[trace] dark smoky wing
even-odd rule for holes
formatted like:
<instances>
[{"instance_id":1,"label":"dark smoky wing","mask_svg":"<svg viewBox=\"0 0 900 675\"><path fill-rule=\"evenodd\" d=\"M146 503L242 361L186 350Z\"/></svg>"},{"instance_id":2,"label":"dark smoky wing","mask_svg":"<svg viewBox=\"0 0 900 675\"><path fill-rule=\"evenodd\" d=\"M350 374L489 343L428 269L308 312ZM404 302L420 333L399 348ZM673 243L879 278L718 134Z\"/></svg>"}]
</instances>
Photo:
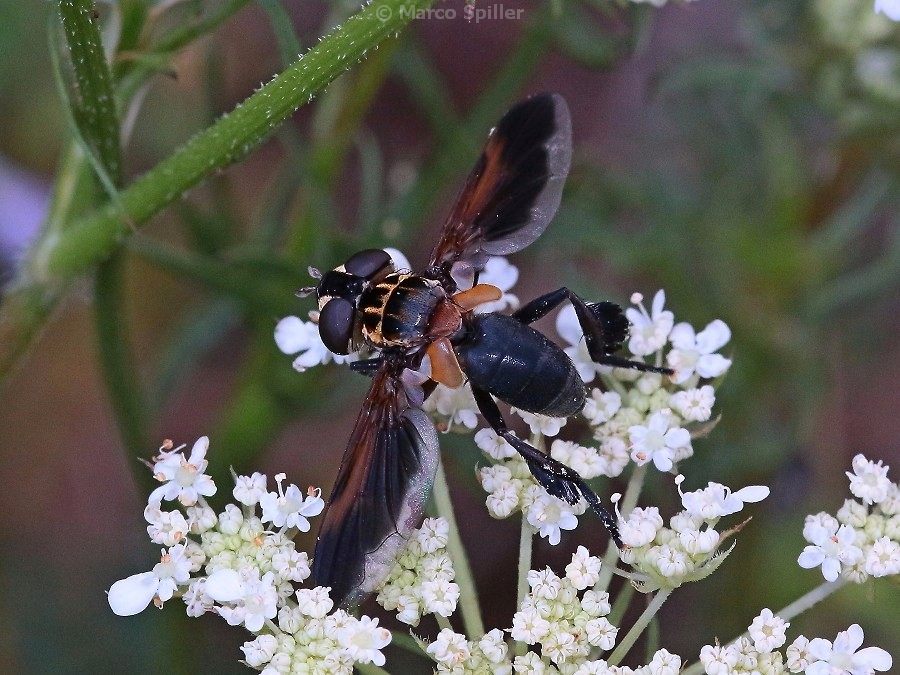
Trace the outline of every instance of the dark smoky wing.
<instances>
[{"instance_id":1,"label":"dark smoky wing","mask_svg":"<svg viewBox=\"0 0 900 675\"><path fill-rule=\"evenodd\" d=\"M313 560L313 576L317 585L331 587L331 596L337 604L345 607L354 605L384 581L410 534L420 523L436 469L439 453L437 434L431 421L423 411L407 406L399 378L391 374L392 365L386 362L376 374L345 451L338 477L327 505Z\"/></svg>"},{"instance_id":2,"label":"dark smoky wing","mask_svg":"<svg viewBox=\"0 0 900 675\"><path fill-rule=\"evenodd\" d=\"M464 262L478 271L490 255L506 255L523 249L540 236L556 213L571 160L571 123L568 108L563 98L554 94L541 94L525 100L511 109L491 132L481 156L467 179L450 216L443 227L440 238L431 255L430 269L447 273L455 262Z\"/></svg>"}]
</instances>

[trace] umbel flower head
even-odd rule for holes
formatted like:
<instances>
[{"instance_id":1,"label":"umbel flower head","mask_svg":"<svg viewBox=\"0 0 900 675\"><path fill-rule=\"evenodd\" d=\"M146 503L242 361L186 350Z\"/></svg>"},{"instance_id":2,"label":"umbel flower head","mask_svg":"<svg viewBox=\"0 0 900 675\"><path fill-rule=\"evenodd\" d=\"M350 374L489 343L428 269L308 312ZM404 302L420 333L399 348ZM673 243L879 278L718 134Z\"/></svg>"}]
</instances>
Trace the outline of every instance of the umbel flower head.
<instances>
[{"instance_id":1,"label":"umbel flower head","mask_svg":"<svg viewBox=\"0 0 900 675\"><path fill-rule=\"evenodd\" d=\"M824 579L832 582L843 576L853 582L862 583L869 577L882 577L900 574L900 491L897 484L888 479L889 467L880 462L871 462L860 453L852 460L852 471L846 474L850 482L850 491L859 500L847 499L835 516L823 512L807 516L802 533L809 544L801 553L797 561L800 566L809 569L820 567Z\"/></svg>"},{"instance_id":2,"label":"umbel flower head","mask_svg":"<svg viewBox=\"0 0 900 675\"><path fill-rule=\"evenodd\" d=\"M151 571L139 573L114 583L107 594L110 607L117 615L128 616L141 612L152 603L160 608L172 598L181 598L190 617L214 612L232 626L241 626L255 636L242 647L247 665L266 672L352 673L354 663L384 665L385 658L381 651L391 641L391 633L370 616L354 617L333 607L328 588L300 586L310 575L310 556L296 549L292 539L298 532L310 530L310 519L320 514L325 506L318 489L311 489L304 495L295 484L284 488L285 474L276 475L276 491L268 491L266 475L236 476L233 496L239 504L228 504L217 514L204 498L216 493L216 485L204 472L209 441L205 436L196 442L189 458L166 442L152 466L155 474L164 484L151 494L145 513L152 542L170 544ZM162 500L173 500L182 510L162 511Z\"/></svg>"},{"instance_id":3,"label":"umbel flower head","mask_svg":"<svg viewBox=\"0 0 900 675\"><path fill-rule=\"evenodd\" d=\"M636 295L639 334L632 354L657 364L678 361L681 373L675 377L583 365L578 370L590 384L581 424L515 410L532 442L588 479L631 471L626 496L613 495L623 546L619 557L631 570L615 569L614 548L606 563L581 545L563 570L521 568L522 598L507 627L469 635L455 632L448 619L461 603L464 623L474 589L461 587L467 575L456 576L454 539L448 520L429 517L409 538L376 595L376 601L402 623L415 627L430 613L441 630L431 639L412 636L439 673L581 675L679 675L682 657L660 648L640 668L618 665L637 635L637 623L622 636L608 590L613 573L623 576L640 592L657 592L648 608L657 607L678 586L711 575L733 549L722 547L746 522L721 530L720 522L770 494L765 486L730 487L705 480L694 490L682 489L689 480L679 473L674 480L683 508L666 520L656 505L637 506L641 482L681 470L693 453L693 443L714 428L715 387L730 362L715 352L724 345L727 327L715 321L698 333L676 325L660 291L648 312ZM328 588L307 585L311 559L292 542L325 507L318 488L303 490L278 473L272 490L265 474L234 476L233 501L217 512L205 499L218 491L207 471L208 440L204 437L188 453L167 441L151 465L162 485L153 492L144 510L148 535L163 551L153 568L112 584L108 602L115 613L128 616L180 597L190 617L213 614L251 634L241 648L245 665L265 673L352 673L356 663L384 667L392 633L376 619L335 608ZM805 567L821 566L824 576L862 581L869 576L896 575L900 569L900 548L897 541L900 495L885 466L857 456L848 475L852 495L834 516L823 513L808 517L803 532L810 544L800 557ZM863 647L862 629L855 624L831 641L800 636L785 648L791 618L765 609L751 622L746 635L728 644L706 645L691 672L701 668L711 675L800 673L856 675L889 670L891 655L878 647ZM555 546L575 528L586 504L568 504L548 494L535 480L512 446L487 428L473 434L488 463L478 470L489 513L498 519L521 513L525 543L535 533ZM479 421L470 390L438 390L426 406L441 429L474 433ZM566 328L572 358L581 358L582 337ZM515 280L508 267L493 265L507 277L506 292Z\"/></svg>"},{"instance_id":4,"label":"umbel flower head","mask_svg":"<svg viewBox=\"0 0 900 675\"><path fill-rule=\"evenodd\" d=\"M840 632L834 642L821 638L809 639L800 634L785 650L784 654L778 651L786 642L786 629L791 625L767 609L763 609L748 628L748 636L727 645L708 645L703 647L700 654L700 660L707 675L729 675L743 673L805 673L809 675L870 675L876 672L888 671L892 666L892 657L884 650L877 647L860 648L864 641L863 629L855 623L845 631Z\"/></svg>"}]
</instances>

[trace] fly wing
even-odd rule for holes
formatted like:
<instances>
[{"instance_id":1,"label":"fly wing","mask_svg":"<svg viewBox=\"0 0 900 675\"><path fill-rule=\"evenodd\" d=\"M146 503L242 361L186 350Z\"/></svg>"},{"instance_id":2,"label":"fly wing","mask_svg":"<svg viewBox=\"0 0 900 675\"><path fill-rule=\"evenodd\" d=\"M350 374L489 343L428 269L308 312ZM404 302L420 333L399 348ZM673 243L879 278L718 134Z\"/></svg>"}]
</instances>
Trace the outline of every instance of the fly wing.
<instances>
[{"instance_id":1,"label":"fly wing","mask_svg":"<svg viewBox=\"0 0 900 675\"><path fill-rule=\"evenodd\" d=\"M410 534L420 523L439 459L439 449L436 431L429 417L422 410L408 406L400 379L391 372L392 366L386 362L376 374L353 431L320 528L313 563L313 576L317 585L331 587L331 598L343 607L355 605L384 581Z\"/></svg>"},{"instance_id":2,"label":"fly wing","mask_svg":"<svg viewBox=\"0 0 900 675\"><path fill-rule=\"evenodd\" d=\"M440 238L431 255L430 270L447 278L456 263L475 271L480 270L489 256L510 254L528 246L540 236L556 213L570 165L572 152L570 115L564 99L557 94L541 94L525 100L511 109L491 132L481 155L467 179L450 216L443 226Z\"/></svg>"}]
</instances>

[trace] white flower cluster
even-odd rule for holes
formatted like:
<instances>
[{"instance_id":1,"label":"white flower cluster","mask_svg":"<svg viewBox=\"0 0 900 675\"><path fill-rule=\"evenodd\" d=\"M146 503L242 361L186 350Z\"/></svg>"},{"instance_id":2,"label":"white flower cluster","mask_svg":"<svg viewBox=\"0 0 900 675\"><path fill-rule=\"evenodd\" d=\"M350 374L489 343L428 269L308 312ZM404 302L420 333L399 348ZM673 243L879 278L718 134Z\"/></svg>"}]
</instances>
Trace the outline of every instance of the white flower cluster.
<instances>
[{"instance_id":1,"label":"white flower cluster","mask_svg":"<svg viewBox=\"0 0 900 675\"><path fill-rule=\"evenodd\" d=\"M852 472L847 472L851 493L858 499L847 499L835 516L822 512L807 517L803 530L804 537L809 543L798 558L798 564L805 568L821 567L823 576L829 581L835 581L841 575L856 583L863 583L869 576L882 577L900 574L900 487L888 478L888 466L868 460L861 453L852 460Z\"/></svg>"},{"instance_id":2,"label":"white flower cluster","mask_svg":"<svg viewBox=\"0 0 900 675\"><path fill-rule=\"evenodd\" d=\"M437 673L453 673L478 675L492 673L499 675L507 675L513 671L508 656L508 647L504 639L504 632L496 628L490 631L477 641L469 641L464 634L455 633L450 627L441 630L434 641L427 645L425 652L437 662Z\"/></svg>"},{"instance_id":3,"label":"white flower cluster","mask_svg":"<svg viewBox=\"0 0 900 675\"><path fill-rule=\"evenodd\" d=\"M530 589L513 618L512 626L508 631L492 630L478 640L469 640L463 635L444 628L425 650L437 662L437 672L505 674L509 673L587 675L596 673L614 675L676 675L681 666L681 659L665 650L658 651L649 665L638 668L608 666L605 661L590 658L595 652L612 649L616 642L617 628L606 618L611 610L608 593L593 588L600 578L601 559L590 555L586 547L580 546L565 569L565 576L559 577L550 569L528 571L527 579ZM538 650L516 656L510 655L505 638L506 631L513 640L524 644L540 646Z\"/></svg>"},{"instance_id":4,"label":"white flower cluster","mask_svg":"<svg viewBox=\"0 0 900 675\"><path fill-rule=\"evenodd\" d=\"M424 613L431 613L445 617L451 616L456 608L460 593L459 587L454 581L455 573L451 559L446 550L449 532L448 522L441 518L426 518L420 529L414 532L387 580L380 589L376 599L385 609L397 612L397 618L402 622L416 627Z\"/></svg>"},{"instance_id":5,"label":"white flower cluster","mask_svg":"<svg viewBox=\"0 0 900 675\"><path fill-rule=\"evenodd\" d=\"M862 628L856 624L839 633L833 642L820 638L810 640L802 635L797 637L786 649L783 655L779 650L786 642L786 629L791 625L767 609L763 609L749 627L746 635L730 645L709 645L702 647L700 659L707 675L730 675L740 673L779 675L783 673L805 673L809 675L856 675L890 670L892 663L891 656L885 650L875 647L861 648L864 638Z\"/></svg>"},{"instance_id":6,"label":"white flower cluster","mask_svg":"<svg viewBox=\"0 0 900 675\"><path fill-rule=\"evenodd\" d=\"M363 616L358 619L333 607L328 588L296 588L311 575L309 555L296 549L292 538L300 531L310 530L309 518L320 514L325 506L318 489L311 488L305 496L295 484L284 488L285 474L276 475L277 491L269 491L266 475L236 476L233 495L238 504L231 503L217 514L203 498L218 491L211 477L205 474L208 439L202 436L194 445L189 457L166 441L152 465L155 477L164 484L151 493L145 512L150 540L167 547L153 569L116 582L107 593L111 609L121 617L141 613L152 601L158 608L174 597L183 598L188 616L197 617L209 612L218 614L231 625L242 625L257 636L242 647L247 664L269 675L288 672L327 673L352 673L354 663L385 664L381 651L391 640L391 632L378 626L378 620ZM163 501L175 501L184 510L163 511Z\"/></svg>"},{"instance_id":7,"label":"white flower cluster","mask_svg":"<svg viewBox=\"0 0 900 675\"><path fill-rule=\"evenodd\" d=\"M580 546L567 566L565 576L559 577L549 569L529 571L527 577L530 590L523 600L520 609L514 616L510 633L513 639L531 645L539 644L541 657L557 665L586 659L593 648L608 650L614 646L618 630L606 617L611 611L608 593L595 591L592 587L598 582L601 563L599 558L590 556L586 547Z\"/></svg>"},{"instance_id":8,"label":"white flower cluster","mask_svg":"<svg viewBox=\"0 0 900 675\"><path fill-rule=\"evenodd\" d=\"M536 440L550 439L549 454L575 470L585 479L619 476L632 461L637 467L652 463L660 471L672 471L676 463L693 455L691 439L709 431L716 391L709 379L723 376L732 362L716 352L730 340L730 329L721 321L715 320L697 334L688 323L675 324L673 312L664 309L665 293L659 290L654 297L651 310L647 310L639 293L631 297L635 306L625 311L632 327L628 345L632 358L652 357L659 364L667 363L676 373L670 378L658 374L601 366L590 359L573 307L564 308L557 317L557 331L569 345L565 350L587 383L599 378L605 388L592 388L582 413L592 430L593 440L589 445L555 438L567 420L512 410L525 421ZM560 542L560 530L575 528L584 504L573 507L549 495L538 485L515 450L489 428L476 432L474 441L493 463L478 472L482 486L489 493L485 503L492 517L505 518L519 512L553 544ZM431 406L452 423L474 428L477 418L474 401L467 389L443 392L439 386Z\"/></svg>"},{"instance_id":9,"label":"white flower cluster","mask_svg":"<svg viewBox=\"0 0 900 675\"><path fill-rule=\"evenodd\" d=\"M705 423L710 421L715 400L714 378L724 376L732 362L717 352L730 341L731 331L723 321L715 320L698 333L686 322L675 324L673 312L664 309L665 295L661 289L654 296L650 312L643 304L643 297L637 293L632 296L634 306L625 310L631 326L628 348L633 359L642 360L647 356L657 365L666 365L676 371L671 377L625 369L611 369L594 363L589 357L573 308L565 308L557 318L557 331L571 345L565 350L576 364L584 380L590 383L599 375L607 391L593 390L583 412L592 428L603 475L614 477L622 473L630 458L638 467L652 462L659 471L670 471L676 463L693 455L692 435L703 433Z\"/></svg>"},{"instance_id":10,"label":"white flower cluster","mask_svg":"<svg viewBox=\"0 0 900 675\"><path fill-rule=\"evenodd\" d=\"M690 492L682 492L681 487L684 477L679 475L676 480L684 509L672 516L667 528L657 507L634 508L624 519L618 511L619 494L613 495L619 517L619 531L626 548L620 552L621 559L643 574L635 579L645 591L659 588L674 588L686 582L697 581L711 574L721 563L729 551L719 552L719 547L735 529L720 533L715 528L721 518L741 511L745 503L761 501L769 495L769 488L762 486L749 486L734 492L722 484L710 482L707 487Z\"/></svg>"}]
</instances>

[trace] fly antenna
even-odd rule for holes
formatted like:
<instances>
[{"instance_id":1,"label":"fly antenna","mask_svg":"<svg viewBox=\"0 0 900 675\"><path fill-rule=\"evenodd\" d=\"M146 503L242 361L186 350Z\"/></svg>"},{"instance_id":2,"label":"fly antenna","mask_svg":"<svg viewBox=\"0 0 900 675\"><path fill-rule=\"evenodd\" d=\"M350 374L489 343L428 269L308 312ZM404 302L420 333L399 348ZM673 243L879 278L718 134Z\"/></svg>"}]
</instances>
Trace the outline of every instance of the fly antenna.
<instances>
[{"instance_id":1,"label":"fly antenna","mask_svg":"<svg viewBox=\"0 0 900 675\"><path fill-rule=\"evenodd\" d=\"M295 292L296 297L305 298L307 297L316 291L316 286L308 286L301 288Z\"/></svg>"}]
</instances>

